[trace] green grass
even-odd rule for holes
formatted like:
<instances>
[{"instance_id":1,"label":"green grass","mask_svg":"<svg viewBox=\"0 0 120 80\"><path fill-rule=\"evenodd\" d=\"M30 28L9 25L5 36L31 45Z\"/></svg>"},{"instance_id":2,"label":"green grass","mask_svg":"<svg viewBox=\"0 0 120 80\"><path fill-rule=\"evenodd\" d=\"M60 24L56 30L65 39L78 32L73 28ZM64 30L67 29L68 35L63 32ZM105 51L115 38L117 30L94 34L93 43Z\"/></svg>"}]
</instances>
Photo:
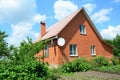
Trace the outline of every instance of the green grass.
<instances>
[{"instance_id":1,"label":"green grass","mask_svg":"<svg viewBox=\"0 0 120 80\"><path fill-rule=\"evenodd\" d=\"M120 64L118 65L116 65L104 66L97 68L96 68L93 70L104 72L113 73L120 74Z\"/></svg>"},{"instance_id":2,"label":"green grass","mask_svg":"<svg viewBox=\"0 0 120 80\"><path fill-rule=\"evenodd\" d=\"M86 61L87 60L83 58L81 59L76 59L72 62L67 62L69 63L64 64L60 67L58 69L54 69L52 70L54 75L55 76L57 80L120 80L120 64L117 62L116 64L116 59L114 59L113 58L112 63L108 63L107 59L105 57L99 56L95 58L91 61L90 62Z\"/></svg>"},{"instance_id":3,"label":"green grass","mask_svg":"<svg viewBox=\"0 0 120 80\"><path fill-rule=\"evenodd\" d=\"M55 73L57 76L58 77L57 80L119 80L120 78L120 64L116 65L111 65L99 67L95 68L93 71L81 72L77 72L65 73L61 73L61 70L57 71L55 69ZM112 74L113 73L115 74Z\"/></svg>"}]
</instances>

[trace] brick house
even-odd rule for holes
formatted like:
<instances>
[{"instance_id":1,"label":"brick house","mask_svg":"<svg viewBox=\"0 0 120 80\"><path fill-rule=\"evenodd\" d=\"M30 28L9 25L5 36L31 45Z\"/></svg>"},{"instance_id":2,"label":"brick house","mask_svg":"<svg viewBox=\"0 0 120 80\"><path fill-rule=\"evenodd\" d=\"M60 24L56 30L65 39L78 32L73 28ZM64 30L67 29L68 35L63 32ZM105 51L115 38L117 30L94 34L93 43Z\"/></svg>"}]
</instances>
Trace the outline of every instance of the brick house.
<instances>
[{"instance_id":1,"label":"brick house","mask_svg":"<svg viewBox=\"0 0 120 80\"><path fill-rule=\"evenodd\" d=\"M46 26L45 22L41 22L41 37L38 39L43 40L50 39L50 44L47 46L46 46L45 50L43 50L36 54L37 58L39 56L45 55L44 61L49 63L50 64L54 64L59 65L66 62L66 61L70 61L77 57L85 57L89 60L93 57L102 55L109 59L113 56L113 48L111 46L104 42L101 36L97 30L95 26L89 17L83 7L82 9L78 10L70 15L68 16L56 23L51 26L46 30Z\"/></svg>"}]
</instances>

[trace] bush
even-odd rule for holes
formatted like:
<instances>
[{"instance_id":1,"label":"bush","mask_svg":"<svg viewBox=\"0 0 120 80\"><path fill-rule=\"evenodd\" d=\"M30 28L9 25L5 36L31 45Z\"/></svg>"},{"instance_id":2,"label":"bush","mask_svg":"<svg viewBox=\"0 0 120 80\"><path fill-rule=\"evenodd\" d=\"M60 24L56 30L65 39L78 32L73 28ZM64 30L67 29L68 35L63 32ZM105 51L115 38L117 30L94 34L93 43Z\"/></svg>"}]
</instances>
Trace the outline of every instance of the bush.
<instances>
[{"instance_id":1,"label":"bush","mask_svg":"<svg viewBox=\"0 0 120 80\"><path fill-rule=\"evenodd\" d=\"M33 43L32 39L28 38L27 37L27 41L25 40L21 42L19 47L10 46L12 47L10 47L11 53L10 51L11 55L5 60L0 61L0 80L45 80L49 78L49 80L51 79L53 80L53 76L54 77L52 73L48 70L48 68L45 63L43 63L36 61L34 55L35 57L35 54L39 52L41 50L45 48L45 47L48 43L48 41L41 41L34 43Z\"/></svg>"},{"instance_id":2,"label":"bush","mask_svg":"<svg viewBox=\"0 0 120 80\"><path fill-rule=\"evenodd\" d=\"M53 76L49 71L48 73L48 67L44 64L37 61L30 61L24 64L15 65L11 65L1 64L0 67L0 71L1 75L0 73L0 78L3 80L36 80L40 79L45 80L48 78L52 78L50 77Z\"/></svg>"},{"instance_id":3,"label":"bush","mask_svg":"<svg viewBox=\"0 0 120 80\"><path fill-rule=\"evenodd\" d=\"M68 73L67 72L69 73L72 72L72 67L71 62L66 62L68 63L63 64L61 68L62 72Z\"/></svg>"},{"instance_id":4,"label":"bush","mask_svg":"<svg viewBox=\"0 0 120 80\"><path fill-rule=\"evenodd\" d=\"M112 60L113 65L115 65L119 64L119 60L115 57L112 57L111 62Z\"/></svg>"},{"instance_id":5,"label":"bush","mask_svg":"<svg viewBox=\"0 0 120 80\"><path fill-rule=\"evenodd\" d=\"M80 71L84 72L89 70L93 67L87 62L83 62L85 63L81 63L79 66L79 71Z\"/></svg>"},{"instance_id":6,"label":"bush","mask_svg":"<svg viewBox=\"0 0 120 80\"><path fill-rule=\"evenodd\" d=\"M109 66L104 66L96 68L95 70L103 72L113 73L120 74L120 65L113 65Z\"/></svg>"},{"instance_id":7,"label":"bush","mask_svg":"<svg viewBox=\"0 0 120 80\"><path fill-rule=\"evenodd\" d=\"M79 58L75 59L72 63L73 72L83 71L87 71L87 70L91 69L91 66L85 58Z\"/></svg>"},{"instance_id":8,"label":"bush","mask_svg":"<svg viewBox=\"0 0 120 80\"><path fill-rule=\"evenodd\" d=\"M103 56L98 56L94 58L93 58L91 62L91 63L94 67L98 67L107 66L108 65L108 61L107 58L106 58Z\"/></svg>"},{"instance_id":9,"label":"bush","mask_svg":"<svg viewBox=\"0 0 120 80\"><path fill-rule=\"evenodd\" d=\"M61 69L63 70L61 71L66 73L69 72L67 73L73 72L86 71L91 69L92 68L90 64L88 63L90 62L86 62L88 61L84 58L80 58L82 59L78 58L72 61L73 62L68 62L62 65Z\"/></svg>"}]
</instances>

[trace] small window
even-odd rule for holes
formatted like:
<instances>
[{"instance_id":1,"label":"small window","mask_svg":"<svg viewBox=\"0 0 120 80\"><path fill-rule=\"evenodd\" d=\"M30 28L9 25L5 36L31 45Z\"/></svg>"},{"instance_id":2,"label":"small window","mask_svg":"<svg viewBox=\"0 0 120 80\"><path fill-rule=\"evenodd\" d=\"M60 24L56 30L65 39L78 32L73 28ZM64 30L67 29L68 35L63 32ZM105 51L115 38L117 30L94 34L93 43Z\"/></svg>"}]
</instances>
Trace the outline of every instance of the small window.
<instances>
[{"instance_id":1,"label":"small window","mask_svg":"<svg viewBox=\"0 0 120 80\"><path fill-rule=\"evenodd\" d=\"M86 34L86 30L84 25L80 25L80 33L82 34Z\"/></svg>"},{"instance_id":2,"label":"small window","mask_svg":"<svg viewBox=\"0 0 120 80\"><path fill-rule=\"evenodd\" d=\"M91 55L96 55L95 48L95 46L93 45L91 45Z\"/></svg>"},{"instance_id":3,"label":"small window","mask_svg":"<svg viewBox=\"0 0 120 80\"><path fill-rule=\"evenodd\" d=\"M77 56L77 52L76 45L74 44L70 44L70 56Z\"/></svg>"},{"instance_id":4,"label":"small window","mask_svg":"<svg viewBox=\"0 0 120 80\"><path fill-rule=\"evenodd\" d=\"M45 48L45 57L48 57L49 55L49 47L47 45Z\"/></svg>"}]
</instances>

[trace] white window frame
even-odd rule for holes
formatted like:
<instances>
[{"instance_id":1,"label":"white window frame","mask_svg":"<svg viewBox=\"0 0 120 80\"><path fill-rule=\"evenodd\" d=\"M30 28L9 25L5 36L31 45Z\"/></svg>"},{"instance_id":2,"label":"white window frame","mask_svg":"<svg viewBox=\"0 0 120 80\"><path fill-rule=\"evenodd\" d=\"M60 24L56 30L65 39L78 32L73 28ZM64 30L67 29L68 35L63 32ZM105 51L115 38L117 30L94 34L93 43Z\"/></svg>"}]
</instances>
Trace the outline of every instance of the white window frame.
<instances>
[{"instance_id":1,"label":"white window frame","mask_svg":"<svg viewBox=\"0 0 120 80\"><path fill-rule=\"evenodd\" d=\"M96 55L95 45L91 45L90 47L91 51L91 55Z\"/></svg>"},{"instance_id":2,"label":"white window frame","mask_svg":"<svg viewBox=\"0 0 120 80\"><path fill-rule=\"evenodd\" d=\"M77 49L77 45L75 44L70 44L69 47L70 54L69 52L70 56L78 56ZM75 51L73 47L72 48L73 51L71 51L71 46L74 46L75 47ZM72 53L72 54L71 55L71 53Z\"/></svg>"},{"instance_id":3,"label":"white window frame","mask_svg":"<svg viewBox=\"0 0 120 80\"><path fill-rule=\"evenodd\" d=\"M80 34L86 34L86 29L84 25L80 25Z\"/></svg>"}]
</instances>

